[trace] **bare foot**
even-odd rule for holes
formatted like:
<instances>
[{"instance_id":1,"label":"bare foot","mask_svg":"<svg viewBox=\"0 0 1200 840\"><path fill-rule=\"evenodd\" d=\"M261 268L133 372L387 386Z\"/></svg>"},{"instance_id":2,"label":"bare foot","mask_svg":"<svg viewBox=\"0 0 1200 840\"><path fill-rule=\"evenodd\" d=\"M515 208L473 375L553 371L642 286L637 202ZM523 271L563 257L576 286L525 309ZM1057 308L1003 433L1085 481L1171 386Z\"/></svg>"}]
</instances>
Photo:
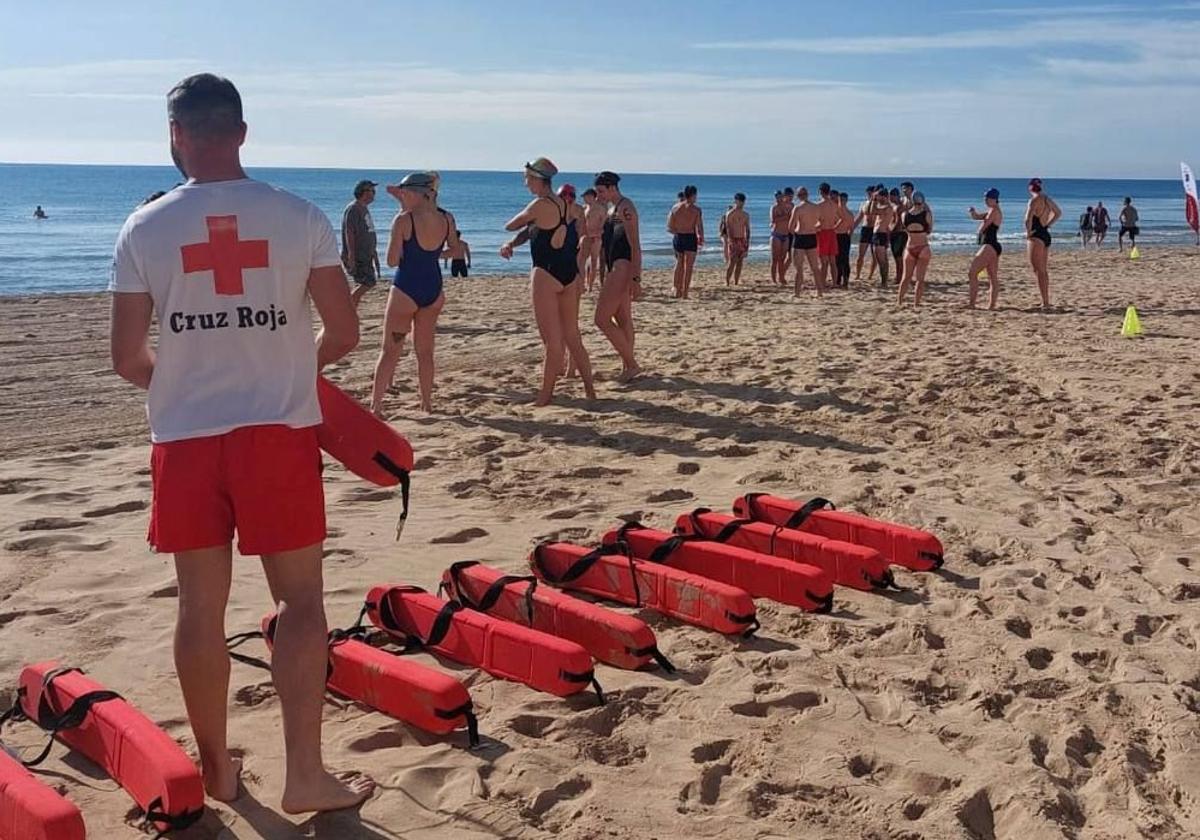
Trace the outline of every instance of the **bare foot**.
<instances>
[{"instance_id":1,"label":"bare foot","mask_svg":"<svg viewBox=\"0 0 1200 840\"><path fill-rule=\"evenodd\" d=\"M375 782L366 775L356 773L336 776L327 772L309 782L299 783L288 780L280 805L285 813L294 814L331 811L355 807L368 799L375 789Z\"/></svg>"},{"instance_id":2,"label":"bare foot","mask_svg":"<svg viewBox=\"0 0 1200 840\"><path fill-rule=\"evenodd\" d=\"M636 365L631 368L624 369L617 378L617 381L621 383L627 383L641 375L643 369Z\"/></svg>"},{"instance_id":3,"label":"bare foot","mask_svg":"<svg viewBox=\"0 0 1200 840\"><path fill-rule=\"evenodd\" d=\"M242 767L242 759L226 754L221 760L209 763L202 762L202 772L205 789L209 797L219 802L232 802L238 797L241 771Z\"/></svg>"}]
</instances>

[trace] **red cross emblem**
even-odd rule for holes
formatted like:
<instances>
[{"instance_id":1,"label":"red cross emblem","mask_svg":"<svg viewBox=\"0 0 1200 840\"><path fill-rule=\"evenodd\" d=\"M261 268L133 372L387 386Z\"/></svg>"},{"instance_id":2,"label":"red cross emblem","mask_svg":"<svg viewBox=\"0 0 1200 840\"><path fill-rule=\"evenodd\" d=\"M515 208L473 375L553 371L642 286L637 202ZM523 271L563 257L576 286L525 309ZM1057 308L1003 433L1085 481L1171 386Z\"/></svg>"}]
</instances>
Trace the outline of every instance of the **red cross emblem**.
<instances>
[{"instance_id":1,"label":"red cross emblem","mask_svg":"<svg viewBox=\"0 0 1200 840\"><path fill-rule=\"evenodd\" d=\"M239 296L244 294L243 269L252 268L265 268L269 266L268 239L239 241L237 215L205 217L209 236L208 241L180 246L184 274L206 271L213 271L214 288L217 295Z\"/></svg>"}]
</instances>

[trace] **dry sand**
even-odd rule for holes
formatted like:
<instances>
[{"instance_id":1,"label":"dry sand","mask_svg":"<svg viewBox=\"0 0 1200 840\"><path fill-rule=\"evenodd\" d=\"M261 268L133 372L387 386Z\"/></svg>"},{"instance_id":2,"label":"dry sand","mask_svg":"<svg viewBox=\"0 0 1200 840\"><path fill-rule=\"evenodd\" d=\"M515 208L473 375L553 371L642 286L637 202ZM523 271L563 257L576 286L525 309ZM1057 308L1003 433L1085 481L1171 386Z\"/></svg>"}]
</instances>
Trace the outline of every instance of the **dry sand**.
<instances>
[{"instance_id":1,"label":"dry sand","mask_svg":"<svg viewBox=\"0 0 1200 840\"><path fill-rule=\"evenodd\" d=\"M647 616L680 673L598 671L611 702L600 709L585 694L565 701L450 664L470 685L488 746L469 753L463 734L437 739L337 699L327 704L326 742L333 767L369 769L382 788L360 813L291 820L278 814L281 751L278 704L265 673L233 665L231 740L245 752L247 794L231 806L217 805L184 838L598 837L1171 838L1200 835L1200 581L1196 543L1200 528L1200 316L1195 252L1149 250L1138 264L1111 254L1053 254L1055 314L1033 312L1036 293L1019 255L1005 253L1002 312L964 311L965 257L937 256L926 308L895 311L891 295L860 286L817 303L765 287L760 265L732 292L712 271L699 273L692 302L668 300L669 276L652 275L637 314L645 379L617 386L615 358L589 325L585 332L600 374L600 400L589 406L573 382L550 409L531 407L539 350L522 279L484 279L452 284L438 340L437 414L418 414L410 356L388 409L420 455L412 519L400 545L391 542L396 502L333 467L327 470L329 615L334 625L350 622L368 585L388 581L432 585L450 561L479 557L516 570L537 539L592 540L623 516L666 527L678 513L704 503L721 509L746 490L831 497L843 507L932 529L944 539L949 564L942 574L897 574L908 593L866 594L838 588L832 617L760 601L761 636L744 642ZM170 559L147 552L148 446L140 394L108 372L105 296L0 299L0 684L11 687L23 662L57 656L118 690L192 749L170 658L175 586ZM130 799L60 747L43 776L82 806L92 837L138 836L126 823ZM251 629L270 605L256 562L238 562L228 631ZM383 294L364 302L364 346L333 374L358 396L366 394ZM1127 341L1117 335L1126 303L1138 304L1148 335ZM28 727L5 730L8 744L28 748L40 739Z\"/></svg>"}]
</instances>

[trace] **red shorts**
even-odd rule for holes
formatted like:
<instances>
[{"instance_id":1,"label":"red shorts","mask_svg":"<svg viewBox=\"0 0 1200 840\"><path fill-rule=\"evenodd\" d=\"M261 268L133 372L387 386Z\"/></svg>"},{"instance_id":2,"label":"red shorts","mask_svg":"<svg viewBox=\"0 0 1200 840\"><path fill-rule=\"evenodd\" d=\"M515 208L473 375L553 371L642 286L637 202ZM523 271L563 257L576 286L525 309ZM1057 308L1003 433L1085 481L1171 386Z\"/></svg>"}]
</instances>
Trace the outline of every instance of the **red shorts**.
<instances>
[{"instance_id":1,"label":"red shorts","mask_svg":"<svg viewBox=\"0 0 1200 840\"><path fill-rule=\"evenodd\" d=\"M817 232L818 252L818 256L831 256L835 257L839 255L836 232L832 230L821 230Z\"/></svg>"},{"instance_id":2,"label":"red shorts","mask_svg":"<svg viewBox=\"0 0 1200 840\"><path fill-rule=\"evenodd\" d=\"M320 453L315 427L295 429L280 425L242 427L224 434L153 445L151 458L153 497L148 539L155 551L172 553L230 544L236 529L239 553L246 555L266 554L299 549L325 540L326 529Z\"/></svg>"}]
</instances>

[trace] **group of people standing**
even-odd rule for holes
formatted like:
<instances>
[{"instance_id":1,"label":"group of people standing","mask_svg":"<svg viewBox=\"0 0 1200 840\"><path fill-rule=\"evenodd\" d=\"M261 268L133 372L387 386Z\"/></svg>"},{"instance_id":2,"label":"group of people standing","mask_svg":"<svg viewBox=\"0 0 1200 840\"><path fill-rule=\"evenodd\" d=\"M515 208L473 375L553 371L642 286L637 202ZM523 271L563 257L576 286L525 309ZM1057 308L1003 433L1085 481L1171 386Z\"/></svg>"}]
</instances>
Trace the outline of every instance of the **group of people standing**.
<instances>
[{"instance_id":1,"label":"group of people standing","mask_svg":"<svg viewBox=\"0 0 1200 840\"><path fill-rule=\"evenodd\" d=\"M1082 248L1086 248L1089 243L1094 243L1098 249L1102 246L1110 226L1110 214L1099 200L1095 206L1087 206L1079 221L1079 236ZM1140 234L1138 210L1133 206L1131 197L1125 196L1119 216L1120 226L1118 237L1118 252L1124 252L1124 240L1128 235L1131 249L1136 247L1136 237Z\"/></svg>"},{"instance_id":2,"label":"group of people standing","mask_svg":"<svg viewBox=\"0 0 1200 840\"><path fill-rule=\"evenodd\" d=\"M642 372L636 359L633 302L638 298L642 256L636 206L619 191L620 176L608 170L596 175L593 186L583 193L584 205L577 204L575 186L566 183L555 192L552 181L559 171L549 158L540 157L524 165L524 182L533 199L504 226L516 235L501 247L500 256L510 260L515 249L528 242L531 254L531 304L544 349L541 384L534 403L545 406L552 398L557 381L565 375L579 375L588 399L595 397L592 367L578 327L581 294L601 280L593 322L619 355L622 365L618 381L628 381ZM382 346L374 369L371 410L379 415L410 331L415 352L421 408L432 411L436 322L445 303L440 259L451 259L455 275L467 276L470 252L451 213L438 205L440 178L436 172L413 172L387 190L401 205L391 225L386 263L394 272L385 310ZM355 189L355 200L343 211L343 265L355 288L352 296L356 304L381 275L374 226L368 209L378 184L361 180Z\"/></svg>"}]
</instances>

